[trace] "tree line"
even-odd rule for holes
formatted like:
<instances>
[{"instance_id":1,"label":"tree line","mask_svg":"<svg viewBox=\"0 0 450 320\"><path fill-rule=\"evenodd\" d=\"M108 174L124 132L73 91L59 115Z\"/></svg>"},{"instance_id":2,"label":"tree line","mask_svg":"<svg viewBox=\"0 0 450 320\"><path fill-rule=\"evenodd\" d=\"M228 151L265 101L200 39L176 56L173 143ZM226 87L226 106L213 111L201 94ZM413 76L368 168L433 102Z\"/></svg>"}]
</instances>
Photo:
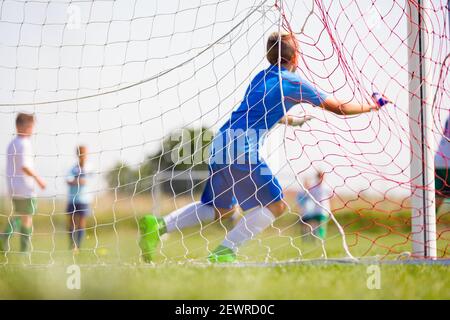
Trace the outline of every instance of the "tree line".
<instances>
[{"instance_id":1,"label":"tree line","mask_svg":"<svg viewBox=\"0 0 450 320\"><path fill-rule=\"evenodd\" d=\"M183 180L166 179L162 180L157 179L162 175L157 175L158 173L185 172L199 172L208 170L207 160L209 153L209 148L213 135L212 131L203 127L198 129L189 128L172 131L169 135L164 138L160 148L156 151L148 155L144 161L138 165L132 166L122 162L116 163L113 168L106 175L108 186L111 191L123 194L150 193L157 182L163 192L171 194L180 194L192 191L197 192L203 188L204 181L195 178Z\"/></svg>"}]
</instances>

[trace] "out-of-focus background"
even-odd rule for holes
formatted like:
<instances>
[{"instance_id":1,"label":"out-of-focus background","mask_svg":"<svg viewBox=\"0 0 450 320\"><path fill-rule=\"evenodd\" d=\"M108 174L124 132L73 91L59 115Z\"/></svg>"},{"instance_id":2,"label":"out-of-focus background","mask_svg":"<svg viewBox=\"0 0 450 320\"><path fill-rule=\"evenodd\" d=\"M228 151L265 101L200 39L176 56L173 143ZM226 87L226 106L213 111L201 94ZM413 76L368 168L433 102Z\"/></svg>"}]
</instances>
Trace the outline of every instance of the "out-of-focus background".
<instances>
[{"instance_id":1,"label":"out-of-focus background","mask_svg":"<svg viewBox=\"0 0 450 320\"><path fill-rule=\"evenodd\" d=\"M117 265L140 266L136 219L147 213L162 215L199 198L207 171L208 144L214 134L240 102L252 77L268 66L265 56L267 36L280 28L291 28L298 38L302 57L297 72L324 92L345 101L367 102L374 91L383 93L394 102L378 112L346 117L337 116L301 103L290 112L295 117L305 113L315 118L300 128L275 127L268 136L263 147L264 156L283 186L289 211L261 236L239 251L240 261L266 264L305 259L339 258L345 256L342 237L335 223L330 222L328 235L324 242L306 240L302 234L296 198L304 183L313 181L317 171L325 171L325 186L332 191L331 210L344 231L350 251L354 256L381 259L405 258L411 250L410 151L409 144L407 14L411 1L401 0L391 1L355 0L325 1L297 0L288 1L234 0L159 1L134 0L98 1L29 1L3 0L0 5L0 228L4 228L12 211L6 188L6 147L15 134L14 121L18 111L33 112L38 120L32 139L36 171L48 182L46 190L38 192L38 210L34 220L32 256L25 258L18 251L18 238L13 239L11 250L0 257L4 266L21 264L46 266L63 263L75 263L86 266ZM434 136L426 146L435 151L449 113L448 81L446 77L444 59L448 52L448 22L446 1L432 1L427 32L431 50L429 59L431 88L437 93L432 107ZM78 255L74 255L68 245L66 207L69 170L76 163L75 148L79 144L87 145L93 215L89 217L85 242ZM204 258L222 239L234 223L223 222L164 236L155 261L156 265L172 262L205 263ZM447 208L443 207L437 217L438 257L448 258L450 219ZM10 289L17 282L29 283L26 276L9 276L12 282L0 283L11 296L24 297L22 293ZM132 291L140 297L177 297L178 286L170 286L159 295L148 296L136 285ZM306 271L312 278L320 276L320 269L301 269L290 272L292 282ZM385 297L412 297L406 284L400 291L393 288ZM420 297L442 297L443 287L432 288ZM420 269L403 271L412 287ZM445 268L434 273L442 280L448 272ZM293 290L275 297L292 297ZM246 297L267 297L254 292ZM342 288L351 288L350 274L349 279ZM334 270L326 271L332 282ZM258 273L262 282L269 276ZM231 290L223 297L233 297ZM189 297L203 297L192 292Z\"/></svg>"}]
</instances>

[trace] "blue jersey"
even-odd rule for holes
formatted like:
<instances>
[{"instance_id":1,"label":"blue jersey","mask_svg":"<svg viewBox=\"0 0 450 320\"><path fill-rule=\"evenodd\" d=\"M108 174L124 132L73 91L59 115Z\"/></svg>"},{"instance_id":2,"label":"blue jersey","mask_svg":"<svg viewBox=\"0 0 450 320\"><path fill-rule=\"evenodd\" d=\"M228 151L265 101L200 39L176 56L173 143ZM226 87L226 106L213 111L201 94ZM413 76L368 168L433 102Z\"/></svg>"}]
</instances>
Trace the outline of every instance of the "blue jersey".
<instances>
[{"instance_id":1,"label":"blue jersey","mask_svg":"<svg viewBox=\"0 0 450 320\"><path fill-rule=\"evenodd\" d=\"M284 97L284 105L287 112L295 105L304 102L317 106L321 105L327 96L297 74L282 67L271 65L270 67L258 73L251 82L239 107L233 111L229 120L221 128L212 143L211 162L223 164L236 163L255 163L259 161L259 149L266 133L282 119L285 113L282 102L282 93ZM280 87L280 75L282 82Z\"/></svg>"},{"instance_id":2,"label":"blue jersey","mask_svg":"<svg viewBox=\"0 0 450 320\"><path fill-rule=\"evenodd\" d=\"M73 185L69 185L69 200L68 198L69 203L82 204L89 204L91 201L91 197L89 192L88 192L86 184L79 184L80 179L86 180L89 175L84 168L80 168L80 165L76 165L70 170L69 180L77 183Z\"/></svg>"}]
</instances>

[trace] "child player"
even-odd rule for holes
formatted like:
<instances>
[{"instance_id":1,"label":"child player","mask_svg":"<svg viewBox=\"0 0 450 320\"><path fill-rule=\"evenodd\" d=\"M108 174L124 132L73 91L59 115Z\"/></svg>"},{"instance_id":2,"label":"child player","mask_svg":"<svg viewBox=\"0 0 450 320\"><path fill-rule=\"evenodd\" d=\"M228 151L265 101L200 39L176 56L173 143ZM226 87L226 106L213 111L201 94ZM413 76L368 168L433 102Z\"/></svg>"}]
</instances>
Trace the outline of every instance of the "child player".
<instances>
[{"instance_id":1,"label":"child player","mask_svg":"<svg viewBox=\"0 0 450 320\"><path fill-rule=\"evenodd\" d=\"M69 194L67 207L68 219L68 227L70 239L69 238L70 247L74 252L78 252L79 249L84 236L86 225L86 217L91 213L90 206L90 194L86 191L88 174L86 167L87 150L86 146L77 146L77 162L71 169L67 183L69 187Z\"/></svg>"},{"instance_id":2,"label":"child player","mask_svg":"<svg viewBox=\"0 0 450 320\"><path fill-rule=\"evenodd\" d=\"M448 164L450 157L450 114L446 121L444 132L435 155L435 185L436 207L436 211L437 213L445 199L450 198L450 178L448 168Z\"/></svg>"},{"instance_id":3,"label":"child player","mask_svg":"<svg viewBox=\"0 0 450 320\"><path fill-rule=\"evenodd\" d=\"M305 183L305 187L308 191L308 193L304 192L299 192L297 196L297 202L302 212L302 222L306 224L306 229L308 233L312 231L314 235L321 239L325 239L327 227L327 223L329 219L330 205L330 200L332 196L332 191L324 184L324 173L320 171L317 174L317 179L312 187Z\"/></svg>"},{"instance_id":4,"label":"child player","mask_svg":"<svg viewBox=\"0 0 450 320\"><path fill-rule=\"evenodd\" d=\"M161 235L197 225L203 225L232 215L238 204L246 214L226 236L223 241L207 258L212 262L235 262L238 248L247 241L254 238L273 223L275 219L282 215L286 207L280 185L258 152L265 134L279 122L300 126L305 120L285 115L295 104L308 103L340 115L352 115L379 109L386 101L382 98L375 100L371 103L342 102L322 92L295 72L299 62L298 42L293 34L283 33L272 33L267 42L267 56L270 66L257 74L250 83L241 102L213 139L209 164L210 175L207 181L200 201L192 203L176 210L161 219L150 214L140 219L139 226L141 235L139 243L144 261L150 262L160 240Z\"/></svg>"},{"instance_id":5,"label":"child player","mask_svg":"<svg viewBox=\"0 0 450 320\"><path fill-rule=\"evenodd\" d=\"M32 217L36 211L36 205L35 182L42 190L46 186L45 182L38 176L34 170L34 158L31 140L35 123L35 119L33 115L24 113L19 113L16 118L16 135L8 146L7 151L6 177L9 194L12 200L13 210L13 214L10 218L4 232L0 237L0 251L9 251L10 238L15 231L21 233L20 246L22 252L28 252L30 248L30 239L32 231Z\"/></svg>"}]
</instances>

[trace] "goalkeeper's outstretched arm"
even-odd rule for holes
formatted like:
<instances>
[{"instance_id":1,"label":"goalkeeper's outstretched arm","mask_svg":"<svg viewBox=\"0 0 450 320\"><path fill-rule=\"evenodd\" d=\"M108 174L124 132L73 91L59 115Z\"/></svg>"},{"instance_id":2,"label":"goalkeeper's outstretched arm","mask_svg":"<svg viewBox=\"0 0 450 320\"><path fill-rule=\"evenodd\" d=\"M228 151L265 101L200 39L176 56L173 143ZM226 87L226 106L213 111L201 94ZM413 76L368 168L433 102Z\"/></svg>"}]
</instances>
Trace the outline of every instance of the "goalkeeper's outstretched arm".
<instances>
[{"instance_id":1,"label":"goalkeeper's outstretched arm","mask_svg":"<svg viewBox=\"0 0 450 320\"><path fill-rule=\"evenodd\" d=\"M363 113L373 111L380 110L380 105L373 103L374 104L367 103L343 102L338 100L333 97L328 97L321 105L321 107L328 111L332 112L339 115L351 115Z\"/></svg>"}]
</instances>

